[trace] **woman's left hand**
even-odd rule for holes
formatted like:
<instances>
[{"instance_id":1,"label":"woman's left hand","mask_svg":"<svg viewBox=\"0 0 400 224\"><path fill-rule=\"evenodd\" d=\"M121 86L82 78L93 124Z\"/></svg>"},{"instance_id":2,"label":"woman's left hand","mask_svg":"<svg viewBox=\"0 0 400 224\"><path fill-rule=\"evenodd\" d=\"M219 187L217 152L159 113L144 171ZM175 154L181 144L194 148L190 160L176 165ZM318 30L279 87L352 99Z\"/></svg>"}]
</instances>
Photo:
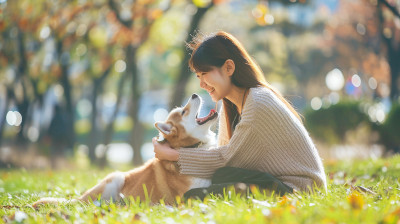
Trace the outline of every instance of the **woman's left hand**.
<instances>
[{"instance_id":1,"label":"woman's left hand","mask_svg":"<svg viewBox=\"0 0 400 224\"><path fill-rule=\"evenodd\" d=\"M171 148L168 144L169 143L164 143L162 144L158 142L156 137L155 136L152 140L153 145L155 154L155 157L161 160L178 161L179 157L179 152L176 150Z\"/></svg>"}]
</instances>

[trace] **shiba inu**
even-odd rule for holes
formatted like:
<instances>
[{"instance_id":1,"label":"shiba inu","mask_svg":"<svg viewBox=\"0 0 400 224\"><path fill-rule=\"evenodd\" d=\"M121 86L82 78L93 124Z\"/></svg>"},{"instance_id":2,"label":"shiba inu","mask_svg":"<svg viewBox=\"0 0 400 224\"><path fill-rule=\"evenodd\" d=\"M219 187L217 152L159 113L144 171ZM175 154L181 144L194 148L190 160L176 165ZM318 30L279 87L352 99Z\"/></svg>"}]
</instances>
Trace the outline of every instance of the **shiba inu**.
<instances>
[{"instance_id":1,"label":"shiba inu","mask_svg":"<svg viewBox=\"0 0 400 224\"><path fill-rule=\"evenodd\" d=\"M164 161L153 158L142 166L126 172L114 172L105 177L99 184L88 190L81 196L77 199L68 200L60 198L43 198L33 204L34 208L42 204L56 204L62 202L82 201L83 202L96 201L99 197L103 200L118 200L122 197L127 197L140 198L140 200L150 199L151 203L158 203L162 198L166 204L172 204L177 196L182 196L187 191L192 188L207 187L211 184L211 180L192 177L180 174L179 169L176 162ZM190 98L185 106L173 109L169 114L165 122L156 122L155 127L160 131L159 141L167 141L171 147L178 150L183 147L189 148L200 147L208 147L216 144L215 133L210 130L210 127L216 122L218 115L215 110L211 110L207 116L202 118L198 117L202 102L200 96L193 94Z\"/></svg>"}]
</instances>

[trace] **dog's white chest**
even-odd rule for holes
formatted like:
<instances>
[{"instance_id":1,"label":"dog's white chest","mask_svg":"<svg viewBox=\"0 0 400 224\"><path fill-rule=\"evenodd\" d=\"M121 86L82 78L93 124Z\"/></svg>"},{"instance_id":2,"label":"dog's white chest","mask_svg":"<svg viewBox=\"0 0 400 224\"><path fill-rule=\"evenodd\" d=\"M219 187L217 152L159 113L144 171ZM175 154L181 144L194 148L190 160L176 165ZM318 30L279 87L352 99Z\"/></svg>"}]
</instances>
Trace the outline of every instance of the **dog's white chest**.
<instances>
[{"instance_id":1,"label":"dog's white chest","mask_svg":"<svg viewBox=\"0 0 400 224\"><path fill-rule=\"evenodd\" d=\"M191 179L192 185L191 183L190 189L197 188L202 188L209 187L211 184L211 179L200 178L192 177Z\"/></svg>"}]
</instances>

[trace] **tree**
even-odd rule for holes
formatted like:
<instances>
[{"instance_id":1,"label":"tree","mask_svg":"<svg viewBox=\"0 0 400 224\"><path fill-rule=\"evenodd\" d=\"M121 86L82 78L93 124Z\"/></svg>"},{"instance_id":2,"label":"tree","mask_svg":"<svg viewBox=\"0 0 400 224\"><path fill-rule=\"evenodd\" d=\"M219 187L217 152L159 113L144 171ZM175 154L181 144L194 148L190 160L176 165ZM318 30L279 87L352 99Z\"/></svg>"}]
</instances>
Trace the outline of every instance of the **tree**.
<instances>
[{"instance_id":1,"label":"tree","mask_svg":"<svg viewBox=\"0 0 400 224\"><path fill-rule=\"evenodd\" d=\"M137 64L137 53L139 48L147 39L152 25L163 13L169 9L171 2L169 0L167 7L157 7L159 2L155 0L143 1L144 2L139 1L131 4L128 11L120 6L115 0L109 0L108 4L110 8L114 13L115 17L115 21L119 26L119 31L118 38L121 44L124 48L127 64L125 73L130 76L131 85L130 87L131 93L130 98L129 113L134 125L131 134L130 143L134 151L133 163L135 166L143 163L140 150L143 143L144 135L144 127L138 115L140 107L139 101L141 96L140 81Z\"/></svg>"},{"instance_id":2,"label":"tree","mask_svg":"<svg viewBox=\"0 0 400 224\"><path fill-rule=\"evenodd\" d=\"M399 22L400 18L400 12L399 14L400 4L398 1L379 0L377 6L379 18L379 24L381 36L383 40L386 47L387 54L387 58L390 68L391 81L390 84L390 98L395 102L400 96L399 88L400 89L400 30Z\"/></svg>"},{"instance_id":3,"label":"tree","mask_svg":"<svg viewBox=\"0 0 400 224\"><path fill-rule=\"evenodd\" d=\"M34 69L34 66L29 66L31 61L40 48L40 43L36 35L40 28L39 24L42 18L40 14L42 7L34 8L30 2L20 0L8 2L5 6L3 18L0 23L1 39L3 46L0 50L0 55L1 73L8 73L8 80L2 80L7 89L6 102L3 112L4 116L13 101L16 105L18 110L22 117L22 121L20 125L17 137L16 142L25 144L28 142L26 134L28 129L26 126L29 122L30 117L28 113L29 108L33 106L33 102L37 101L41 103L43 92L40 91L36 77L32 75L30 70ZM3 117L0 126L0 143L1 141L5 123Z\"/></svg>"},{"instance_id":4,"label":"tree","mask_svg":"<svg viewBox=\"0 0 400 224\"><path fill-rule=\"evenodd\" d=\"M212 1L209 5L203 6L196 5L196 12L193 16L191 22L189 26L189 30L183 48L184 53L184 57L182 61L178 77L176 81L176 85L174 86L170 104L168 109L171 109L176 106L181 104L185 95L185 91L191 73L188 68L188 62L190 57L188 49L186 47L186 43L190 43L196 31L199 27L199 23L209 9L213 7L214 3Z\"/></svg>"}]
</instances>

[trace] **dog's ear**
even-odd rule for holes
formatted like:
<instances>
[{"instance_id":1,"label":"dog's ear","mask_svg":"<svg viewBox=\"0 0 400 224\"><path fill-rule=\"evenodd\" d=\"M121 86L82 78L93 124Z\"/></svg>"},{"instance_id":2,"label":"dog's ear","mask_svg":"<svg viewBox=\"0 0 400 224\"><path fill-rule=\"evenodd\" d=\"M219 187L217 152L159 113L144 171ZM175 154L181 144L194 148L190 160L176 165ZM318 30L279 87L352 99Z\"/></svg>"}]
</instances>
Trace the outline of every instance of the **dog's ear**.
<instances>
[{"instance_id":1,"label":"dog's ear","mask_svg":"<svg viewBox=\"0 0 400 224\"><path fill-rule=\"evenodd\" d=\"M165 123L161 122L156 122L155 125L156 128L161 132L166 135L169 135L171 133L172 125L170 124Z\"/></svg>"}]
</instances>

